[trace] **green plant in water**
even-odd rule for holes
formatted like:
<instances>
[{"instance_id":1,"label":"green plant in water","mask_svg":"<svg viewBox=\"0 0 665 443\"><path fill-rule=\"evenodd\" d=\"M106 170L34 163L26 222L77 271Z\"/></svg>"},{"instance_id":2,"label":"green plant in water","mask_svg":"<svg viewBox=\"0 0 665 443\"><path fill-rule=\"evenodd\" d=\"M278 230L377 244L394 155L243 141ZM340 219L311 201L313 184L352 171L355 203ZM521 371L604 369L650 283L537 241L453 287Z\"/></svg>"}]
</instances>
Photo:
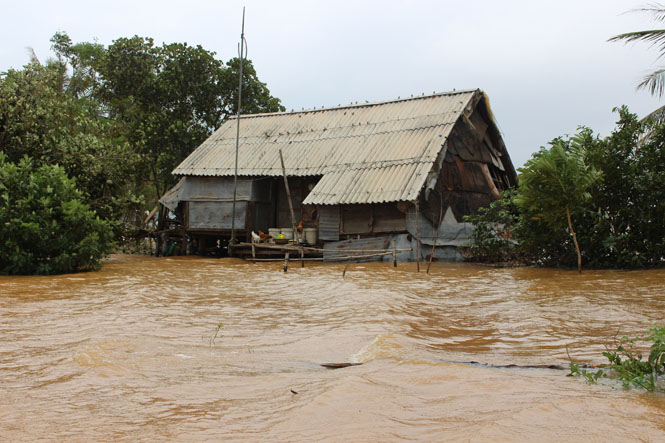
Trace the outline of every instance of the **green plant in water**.
<instances>
[{"instance_id":1,"label":"green plant in water","mask_svg":"<svg viewBox=\"0 0 665 443\"><path fill-rule=\"evenodd\" d=\"M625 336L620 339L616 351L607 351L602 354L609 360L609 367L625 387L640 387L650 391L665 391L665 389L659 381L665 374L665 326L659 326L649 329L642 337L632 338ZM637 342L651 342L648 358L644 359L642 353L636 347Z\"/></svg>"},{"instance_id":2,"label":"green plant in water","mask_svg":"<svg viewBox=\"0 0 665 443\"><path fill-rule=\"evenodd\" d=\"M660 391L665 393L665 386L663 386L662 379L665 374L665 326L655 326L639 337L633 338L625 336L620 339L616 350L602 352L609 362L603 369L596 372L589 372L572 362L570 364L571 371L569 376L584 376L588 382L595 383L601 377L609 376L620 380L625 387L639 387L651 392ZM648 356L645 360L642 352L636 347L639 342L646 343L651 343Z\"/></svg>"},{"instance_id":3,"label":"green plant in water","mask_svg":"<svg viewBox=\"0 0 665 443\"><path fill-rule=\"evenodd\" d=\"M213 346L215 341L218 336L218 334L221 338L221 335L219 335L219 332L223 326L223 323L219 322L221 323L218 323L214 332L211 336L209 342L211 347Z\"/></svg>"},{"instance_id":4,"label":"green plant in water","mask_svg":"<svg viewBox=\"0 0 665 443\"><path fill-rule=\"evenodd\" d=\"M581 376L585 378L587 382L592 383L597 383L598 379L602 377L607 377L607 374L601 369L595 372L591 371L587 371L586 369L579 367L581 366L572 362L570 364L570 372L567 376Z\"/></svg>"}]
</instances>

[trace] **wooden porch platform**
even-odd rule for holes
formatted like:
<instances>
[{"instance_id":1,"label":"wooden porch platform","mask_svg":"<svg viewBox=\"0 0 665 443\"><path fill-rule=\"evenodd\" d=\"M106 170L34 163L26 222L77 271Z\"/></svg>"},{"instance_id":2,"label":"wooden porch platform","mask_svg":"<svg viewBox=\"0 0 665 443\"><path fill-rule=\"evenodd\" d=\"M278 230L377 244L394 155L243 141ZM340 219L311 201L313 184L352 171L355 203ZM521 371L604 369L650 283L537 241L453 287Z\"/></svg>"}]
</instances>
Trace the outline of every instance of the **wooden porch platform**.
<instances>
[{"instance_id":1,"label":"wooden porch platform","mask_svg":"<svg viewBox=\"0 0 665 443\"><path fill-rule=\"evenodd\" d=\"M385 256L392 255L394 264L396 265L397 259L397 253L411 251L411 249L397 249L393 243L393 249L326 249L303 245L291 244L279 245L267 243L251 243L241 242L234 245L229 245L229 255L247 260L258 261L279 261L284 260L287 262L290 260L303 261L317 261L340 262L352 260L360 260Z\"/></svg>"}]
</instances>

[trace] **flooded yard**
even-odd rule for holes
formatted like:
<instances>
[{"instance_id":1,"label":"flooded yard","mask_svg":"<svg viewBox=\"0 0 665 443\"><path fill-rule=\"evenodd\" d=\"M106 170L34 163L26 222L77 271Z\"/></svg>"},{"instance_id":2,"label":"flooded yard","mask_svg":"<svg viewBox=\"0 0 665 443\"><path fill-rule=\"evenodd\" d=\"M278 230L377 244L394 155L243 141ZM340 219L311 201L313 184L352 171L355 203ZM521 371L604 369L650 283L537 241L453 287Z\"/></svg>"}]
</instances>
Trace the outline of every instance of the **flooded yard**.
<instances>
[{"instance_id":1,"label":"flooded yard","mask_svg":"<svg viewBox=\"0 0 665 443\"><path fill-rule=\"evenodd\" d=\"M302 270L295 261L284 274L281 263L253 264L231 259L114 256L100 272L49 277L0 277L0 441L61 440L120 440L381 441L402 439L495 441L537 439L544 441L587 440L662 441L665 436L665 396L626 389L607 379L593 386L556 369L497 368L490 365L568 365L567 350L576 362L603 363L602 353L616 336L640 334L654 324L665 322L665 270L576 272L534 268L494 269L465 264L434 264L430 275L416 272L415 264L352 264L342 278L343 264L309 265ZM321 363L363 363L342 369L324 369Z\"/></svg>"}]
</instances>

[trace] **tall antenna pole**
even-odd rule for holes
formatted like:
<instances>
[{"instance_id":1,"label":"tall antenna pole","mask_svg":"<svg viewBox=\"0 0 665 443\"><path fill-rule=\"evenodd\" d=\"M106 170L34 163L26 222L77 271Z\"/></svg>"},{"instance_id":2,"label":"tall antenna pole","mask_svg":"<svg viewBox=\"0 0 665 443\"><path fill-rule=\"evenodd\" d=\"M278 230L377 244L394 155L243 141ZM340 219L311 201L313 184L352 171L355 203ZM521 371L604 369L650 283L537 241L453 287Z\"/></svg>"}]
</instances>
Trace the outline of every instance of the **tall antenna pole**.
<instances>
[{"instance_id":1,"label":"tall antenna pole","mask_svg":"<svg viewBox=\"0 0 665 443\"><path fill-rule=\"evenodd\" d=\"M232 214L232 224L230 244L232 245L236 243L235 229L236 207L237 187L238 165L239 140L240 128L241 101L242 93L243 66L245 47L244 27L245 17L245 7L243 7L242 26L239 53L240 62L239 75L238 95L237 118L236 144L235 151L235 160L234 183Z\"/></svg>"}]
</instances>

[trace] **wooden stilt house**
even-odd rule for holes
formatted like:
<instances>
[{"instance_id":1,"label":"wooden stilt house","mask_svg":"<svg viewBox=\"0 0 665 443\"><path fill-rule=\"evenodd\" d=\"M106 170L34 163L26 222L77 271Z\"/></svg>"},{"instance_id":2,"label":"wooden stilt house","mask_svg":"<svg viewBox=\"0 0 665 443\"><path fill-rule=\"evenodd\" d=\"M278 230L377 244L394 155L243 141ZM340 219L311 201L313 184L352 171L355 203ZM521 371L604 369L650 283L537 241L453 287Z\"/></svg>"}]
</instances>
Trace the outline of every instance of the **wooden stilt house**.
<instances>
[{"instance_id":1,"label":"wooden stilt house","mask_svg":"<svg viewBox=\"0 0 665 443\"><path fill-rule=\"evenodd\" d=\"M418 250L422 257L432 249L438 258L452 260L460 258L455 248L469 239L471 228L462 218L500 197L500 191L517 184L516 174L490 108L487 96L480 90L465 90L387 101L296 112L247 115L241 117L235 211L235 219L232 224L236 131L236 118L229 119L172 172L182 180L160 200L181 219L187 235L196 240L214 240L223 243L229 240L233 223L240 240L250 240L251 233L292 226L279 152L282 152L296 219L305 228L316 229L318 246L381 247L396 239L401 247L411 247L412 251L399 258L413 261Z\"/></svg>"}]
</instances>

